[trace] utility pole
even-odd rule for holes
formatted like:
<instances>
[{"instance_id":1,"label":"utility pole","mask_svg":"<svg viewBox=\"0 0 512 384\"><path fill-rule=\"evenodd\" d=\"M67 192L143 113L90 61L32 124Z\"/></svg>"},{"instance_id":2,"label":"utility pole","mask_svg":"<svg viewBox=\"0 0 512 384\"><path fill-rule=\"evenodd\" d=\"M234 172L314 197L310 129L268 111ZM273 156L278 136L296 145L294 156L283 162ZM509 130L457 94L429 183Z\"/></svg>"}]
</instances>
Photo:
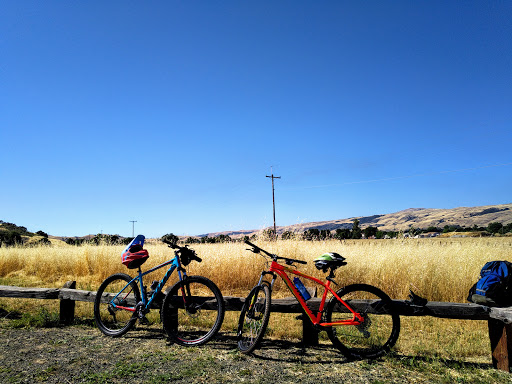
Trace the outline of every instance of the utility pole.
<instances>
[{"instance_id":1,"label":"utility pole","mask_svg":"<svg viewBox=\"0 0 512 384\"><path fill-rule=\"evenodd\" d=\"M132 237L134 237L134 223L138 221L132 221L134 220L130 221L132 224Z\"/></svg>"},{"instance_id":2,"label":"utility pole","mask_svg":"<svg viewBox=\"0 0 512 384\"><path fill-rule=\"evenodd\" d=\"M282 177L277 177L273 175L273 172L271 167L271 176L265 176L272 179L272 188L273 206L273 213L274 231L274 239L277 239L276 225L275 210L275 206L274 187L274 179L279 179Z\"/></svg>"}]
</instances>

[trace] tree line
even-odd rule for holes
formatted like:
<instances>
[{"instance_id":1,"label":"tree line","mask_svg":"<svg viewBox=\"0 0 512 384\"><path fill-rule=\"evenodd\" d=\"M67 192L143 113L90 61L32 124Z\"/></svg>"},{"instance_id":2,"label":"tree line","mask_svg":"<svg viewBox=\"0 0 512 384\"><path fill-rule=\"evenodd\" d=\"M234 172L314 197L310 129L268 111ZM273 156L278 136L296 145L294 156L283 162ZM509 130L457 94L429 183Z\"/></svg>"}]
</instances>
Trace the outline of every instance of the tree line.
<instances>
[{"instance_id":1,"label":"tree line","mask_svg":"<svg viewBox=\"0 0 512 384\"><path fill-rule=\"evenodd\" d=\"M504 224L497 222L493 222L484 227L474 226L470 228L456 225L446 225L442 228L431 226L424 229L411 227L406 231L382 231L376 227L368 226L362 229L359 220L355 219L351 228L339 228L333 231L332 230L312 228L299 233L290 231L283 232L280 237L274 233L273 228L268 228L258 235L246 236L236 239L224 234L212 237L207 236L197 237L188 237L183 241L187 244L209 244L261 239L266 240L274 240L278 239L287 240L295 239L299 240L318 241L332 239L336 240L371 238L377 239L396 238L401 236L414 237L427 233L479 232L481 236L504 235L512 232L512 223ZM47 233L40 231L33 233L29 232L27 228L0 220L0 246L12 246L25 244L24 238L36 236L41 237L36 241L31 241L29 245L51 245ZM93 245L126 245L132 241L132 237L125 237L118 235L98 234L89 238L68 237L63 240L68 244L79 246L84 244ZM179 242L179 237L169 232L160 239L175 242Z\"/></svg>"}]
</instances>

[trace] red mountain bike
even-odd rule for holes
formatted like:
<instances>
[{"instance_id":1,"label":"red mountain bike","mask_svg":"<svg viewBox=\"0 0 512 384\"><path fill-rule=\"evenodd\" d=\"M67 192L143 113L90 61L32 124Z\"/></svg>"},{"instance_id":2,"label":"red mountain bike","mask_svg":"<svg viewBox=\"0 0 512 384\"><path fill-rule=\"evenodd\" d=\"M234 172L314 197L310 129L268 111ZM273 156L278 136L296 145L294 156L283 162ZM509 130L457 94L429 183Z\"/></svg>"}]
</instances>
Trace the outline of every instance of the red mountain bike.
<instances>
[{"instance_id":1,"label":"red mountain bike","mask_svg":"<svg viewBox=\"0 0 512 384\"><path fill-rule=\"evenodd\" d=\"M325 282L304 274L292 268L293 264L307 264L307 262L278 256L270 253L247 241L245 243L252 247L251 251L269 259L270 267L262 272L258 283L251 291L245 301L240 315L238 327L238 349L244 353L249 353L257 348L262 339L269 321L271 306L271 293L275 280L280 276L302 307L314 326L326 331L331 342L346 356L353 359L376 358L388 352L397 341L400 329L399 315L394 311L392 300L381 290L373 286L365 284L353 284L335 291L331 287L335 277L334 272L337 268L347 264L342 256L332 253L323 255L315 260L315 266L325 272L330 271ZM312 310L307 302L309 296L298 278L290 279L288 273L307 279L324 287L324 289L318 311ZM264 276L271 276L271 281L265 280ZM279 260L283 260L287 266L278 263ZM328 293L331 297L327 303Z\"/></svg>"}]
</instances>

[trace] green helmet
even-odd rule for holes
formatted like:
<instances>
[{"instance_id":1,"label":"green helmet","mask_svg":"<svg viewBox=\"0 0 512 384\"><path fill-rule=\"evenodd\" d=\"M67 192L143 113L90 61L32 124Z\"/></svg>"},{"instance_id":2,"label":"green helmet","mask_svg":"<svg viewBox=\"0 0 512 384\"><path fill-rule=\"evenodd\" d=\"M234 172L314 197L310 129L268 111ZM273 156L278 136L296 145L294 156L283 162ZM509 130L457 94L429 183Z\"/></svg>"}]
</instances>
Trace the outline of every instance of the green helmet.
<instances>
[{"instance_id":1,"label":"green helmet","mask_svg":"<svg viewBox=\"0 0 512 384\"><path fill-rule=\"evenodd\" d=\"M334 255L340 256L334 253L325 253L323 254L314 260L315 262L320 261L333 261L334 259Z\"/></svg>"},{"instance_id":2,"label":"green helmet","mask_svg":"<svg viewBox=\"0 0 512 384\"><path fill-rule=\"evenodd\" d=\"M327 268L331 268L335 269L342 265L346 265L345 258L339 254L332 252L324 253L314 260L315 265L317 269L327 272Z\"/></svg>"}]
</instances>

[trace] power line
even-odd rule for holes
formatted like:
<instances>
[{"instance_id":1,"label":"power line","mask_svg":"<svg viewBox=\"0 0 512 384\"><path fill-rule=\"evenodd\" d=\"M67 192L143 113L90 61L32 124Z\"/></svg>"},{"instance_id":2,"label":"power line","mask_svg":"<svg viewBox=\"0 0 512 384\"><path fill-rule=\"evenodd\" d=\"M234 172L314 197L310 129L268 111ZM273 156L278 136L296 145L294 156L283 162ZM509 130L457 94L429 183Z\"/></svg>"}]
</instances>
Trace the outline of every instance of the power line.
<instances>
[{"instance_id":1,"label":"power line","mask_svg":"<svg viewBox=\"0 0 512 384\"><path fill-rule=\"evenodd\" d=\"M508 166L512 165L512 163L503 163L501 164L495 164L491 165L460 169L446 170L416 174L397 176L393 177L389 177L356 181L351 181L340 183L320 185L307 186L303 187L289 188L295 190L304 189L312 189L333 187L347 185L361 184L381 182L390 181L413 178L420 177L437 175L444 174L464 172L483 169L495 167Z\"/></svg>"}]
</instances>

